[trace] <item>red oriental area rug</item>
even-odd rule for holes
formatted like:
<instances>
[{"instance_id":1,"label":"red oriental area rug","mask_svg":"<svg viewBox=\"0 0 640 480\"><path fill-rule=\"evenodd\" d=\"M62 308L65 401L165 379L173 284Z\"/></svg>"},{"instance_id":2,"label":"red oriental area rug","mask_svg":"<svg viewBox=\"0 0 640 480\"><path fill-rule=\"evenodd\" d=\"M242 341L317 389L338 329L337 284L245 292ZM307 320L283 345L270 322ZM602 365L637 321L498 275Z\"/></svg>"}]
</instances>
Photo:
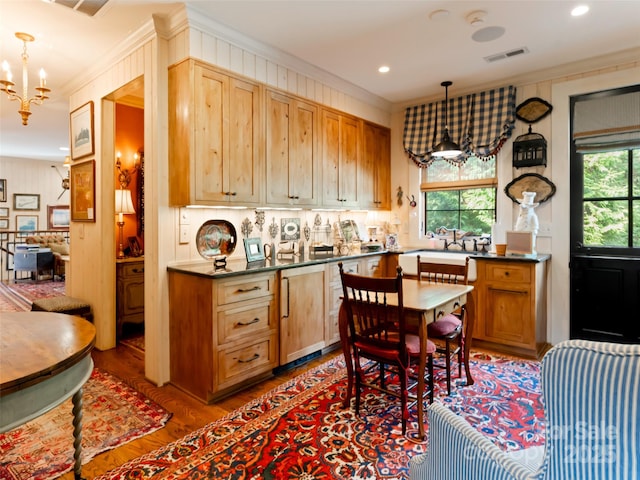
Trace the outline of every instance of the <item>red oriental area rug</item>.
<instances>
[{"instance_id":1,"label":"red oriental area rug","mask_svg":"<svg viewBox=\"0 0 640 480\"><path fill-rule=\"evenodd\" d=\"M47 298L55 296L60 296L65 294L65 282L55 281L31 282L33 281L24 281L20 282L6 284L0 282L0 311L27 311L31 309L31 304L34 300L42 298Z\"/></svg>"},{"instance_id":2,"label":"red oriental area rug","mask_svg":"<svg viewBox=\"0 0 640 480\"><path fill-rule=\"evenodd\" d=\"M164 427L172 415L155 403L109 374L95 368L83 389L83 417L82 464L86 463L99 453L112 449ZM55 478L71 470L73 466L73 445L72 404L70 399L42 416L14 430L0 434L0 480L42 480Z\"/></svg>"},{"instance_id":3,"label":"red oriental area rug","mask_svg":"<svg viewBox=\"0 0 640 480\"><path fill-rule=\"evenodd\" d=\"M407 437L402 436L397 401L382 397L379 393L367 394L358 417L353 410L341 407L346 388L346 374L343 358L339 357L293 379L223 418L164 447L130 462L98 478L102 480L113 479L198 479L202 478L251 479L404 479L408 477L408 462L411 457L424 452L427 448L426 441L416 441L417 423L410 424ZM446 397L444 379L439 382L438 401L444 401L505 450L539 445L543 442L542 407L540 400L538 363L476 353L471 361L476 384L468 387L459 384L451 397Z\"/></svg>"}]
</instances>

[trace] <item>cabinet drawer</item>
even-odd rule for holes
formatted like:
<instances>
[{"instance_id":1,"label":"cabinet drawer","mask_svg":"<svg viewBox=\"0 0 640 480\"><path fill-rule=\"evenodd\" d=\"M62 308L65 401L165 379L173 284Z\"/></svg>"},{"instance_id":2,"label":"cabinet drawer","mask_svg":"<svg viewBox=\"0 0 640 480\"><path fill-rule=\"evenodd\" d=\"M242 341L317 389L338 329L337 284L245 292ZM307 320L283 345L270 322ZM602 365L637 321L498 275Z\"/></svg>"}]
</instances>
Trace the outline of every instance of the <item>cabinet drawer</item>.
<instances>
[{"instance_id":1,"label":"cabinet drawer","mask_svg":"<svg viewBox=\"0 0 640 480\"><path fill-rule=\"evenodd\" d=\"M448 302L448 303L438 308L434 315L435 316L434 320L438 319L446 314L451 313L459 309L463 305L467 304L467 295L463 294L457 298Z\"/></svg>"},{"instance_id":2,"label":"cabinet drawer","mask_svg":"<svg viewBox=\"0 0 640 480\"><path fill-rule=\"evenodd\" d=\"M243 278L236 279L218 283L217 292L218 305L224 305L242 301L265 297L273 294L274 282L274 275L267 275L265 276L253 276L251 279Z\"/></svg>"},{"instance_id":3,"label":"cabinet drawer","mask_svg":"<svg viewBox=\"0 0 640 480\"><path fill-rule=\"evenodd\" d=\"M338 265L339 262L329 263L329 281L341 283L339 266ZM359 261L355 260L356 261L343 261L343 269L345 273L360 274L360 266Z\"/></svg>"},{"instance_id":4,"label":"cabinet drawer","mask_svg":"<svg viewBox=\"0 0 640 480\"><path fill-rule=\"evenodd\" d=\"M137 262L135 263L125 263L119 264L118 275L122 277L143 276L144 274L144 264L141 262Z\"/></svg>"},{"instance_id":5,"label":"cabinet drawer","mask_svg":"<svg viewBox=\"0 0 640 480\"><path fill-rule=\"evenodd\" d=\"M486 265L486 279L489 280L514 282L531 283L531 269L527 266L516 266L507 264L495 263L491 262Z\"/></svg>"},{"instance_id":6,"label":"cabinet drawer","mask_svg":"<svg viewBox=\"0 0 640 480\"><path fill-rule=\"evenodd\" d=\"M218 373L218 389L226 388L277 366L277 336L274 334L257 340L253 343L247 344L230 349L221 349L218 353L219 370Z\"/></svg>"},{"instance_id":7,"label":"cabinet drawer","mask_svg":"<svg viewBox=\"0 0 640 480\"><path fill-rule=\"evenodd\" d=\"M382 277L386 275L383 268L383 257L376 257L374 258L366 259L364 263L364 270L362 274L363 275L374 277Z\"/></svg>"},{"instance_id":8,"label":"cabinet drawer","mask_svg":"<svg viewBox=\"0 0 640 480\"><path fill-rule=\"evenodd\" d=\"M226 343L236 341L245 337L250 336L254 337L276 327L272 324L271 319L275 317L272 313L273 302L267 302L256 305L245 306L218 312L217 316L218 322L217 326L218 330L218 344L222 345Z\"/></svg>"}]
</instances>

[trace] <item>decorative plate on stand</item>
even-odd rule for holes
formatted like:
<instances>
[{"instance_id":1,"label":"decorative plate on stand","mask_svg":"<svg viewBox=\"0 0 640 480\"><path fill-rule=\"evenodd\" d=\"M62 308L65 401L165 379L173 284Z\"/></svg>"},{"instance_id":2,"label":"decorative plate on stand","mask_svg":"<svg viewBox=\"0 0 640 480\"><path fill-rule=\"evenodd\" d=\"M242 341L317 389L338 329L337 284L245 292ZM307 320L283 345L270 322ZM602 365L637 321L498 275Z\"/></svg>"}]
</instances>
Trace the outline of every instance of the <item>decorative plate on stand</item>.
<instances>
[{"instance_id":1,"label":"decorative plate on stand","mask_svg":"<svg viewBox=\"0 0 640 480\"><path fill-rule=\"evenodd\" d=\"M225 220L209 220L200 227L196 235L196 244L199 254L205 259L210 260L220 256L232 254L235 249L237 241L237 236L235 228L232 223Z\"/></svg>"}]
</instances>

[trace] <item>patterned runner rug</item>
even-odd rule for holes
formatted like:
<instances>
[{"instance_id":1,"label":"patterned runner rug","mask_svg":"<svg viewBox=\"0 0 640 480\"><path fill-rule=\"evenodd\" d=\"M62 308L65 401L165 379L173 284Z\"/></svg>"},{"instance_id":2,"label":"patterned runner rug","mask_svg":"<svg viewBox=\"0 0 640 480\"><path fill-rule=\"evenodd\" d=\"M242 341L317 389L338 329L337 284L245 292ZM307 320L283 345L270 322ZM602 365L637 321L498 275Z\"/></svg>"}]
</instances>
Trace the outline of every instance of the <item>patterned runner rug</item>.
<instances>
[{"instance_id":1,"label":"patterned runner rug","mask_svg":"<svg viewBox=\"0 0 640 480\"><path fill-rule=\"evenodd\" d=\"M114 448L162 428L172 415L155 403L109 374L95 368L92 375L85 385L83 391L83 415L82 464L88 463L97 454ZM73 466L73 446L72 403L70 399L46 414L14 430L0 434L0 480L42 480L55 478L71 470Z\"/></svg>"},{"instance_id":2,"label":"patterned runner rug","mask_svg":"<svg viewBox=\"0 0 640 480\"><path fill-rule=\"evenodd\" d=\"M37 299L63 295L65 294L65 282L45 281L38 282L24 281L16 283L0 283L0 311L27 311L31 309L31 303Z\"/></svg>"},{"instance_id":3,"label":"patterned runner rug","mask_svg":"<svg viewBox=\"0 0 640 480\"><path fill-rule=\"evenodd\" d=\"M378 393L365 395L358 418L352 410L341 407L346 388L344 360L340 357L297 377L221 419L172 443L128 463L98 478L102 480L111 479L223 478L242 479L407 479L409 458L426 450L426 442L415 439L417 432L416 421L409 426L407 438L401 434L398 402L394 399L385 399ZM468 387L459 384L453 394L447 398L443 379L439 380L437 401L445 402L504 450L517 449L542 444L544 438L543 415L539 389L539 363L476 353L471 361L476 384Z\"/></svg>"}]
</instances>

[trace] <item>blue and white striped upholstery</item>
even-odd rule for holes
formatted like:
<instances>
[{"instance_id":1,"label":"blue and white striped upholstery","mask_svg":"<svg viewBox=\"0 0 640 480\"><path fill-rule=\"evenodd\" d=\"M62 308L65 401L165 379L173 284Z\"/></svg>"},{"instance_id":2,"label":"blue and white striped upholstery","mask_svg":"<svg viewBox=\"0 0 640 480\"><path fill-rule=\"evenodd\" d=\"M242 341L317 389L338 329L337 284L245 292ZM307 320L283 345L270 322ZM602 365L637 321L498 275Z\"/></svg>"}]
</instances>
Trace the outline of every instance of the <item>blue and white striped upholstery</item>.
<instances>
[{"instance_id":1,"label":"blue and white striped upholstery","mask_svg":"<svg viewBox=\"0 0 640 480\"><path fill-rule=\"evenodd\" d=\"M543 457L537 461L536 456L543 450L536 448L506 454L459 416L440 404L435 403L428 408L429 428L429 441L427 453L410 459L410 479L465 480L536 479L555 480L640 480L640 346L578 340L570 340L553 347L542 360L541 379L546 428L546 440Z\"/></svg>"}]
</instances>

